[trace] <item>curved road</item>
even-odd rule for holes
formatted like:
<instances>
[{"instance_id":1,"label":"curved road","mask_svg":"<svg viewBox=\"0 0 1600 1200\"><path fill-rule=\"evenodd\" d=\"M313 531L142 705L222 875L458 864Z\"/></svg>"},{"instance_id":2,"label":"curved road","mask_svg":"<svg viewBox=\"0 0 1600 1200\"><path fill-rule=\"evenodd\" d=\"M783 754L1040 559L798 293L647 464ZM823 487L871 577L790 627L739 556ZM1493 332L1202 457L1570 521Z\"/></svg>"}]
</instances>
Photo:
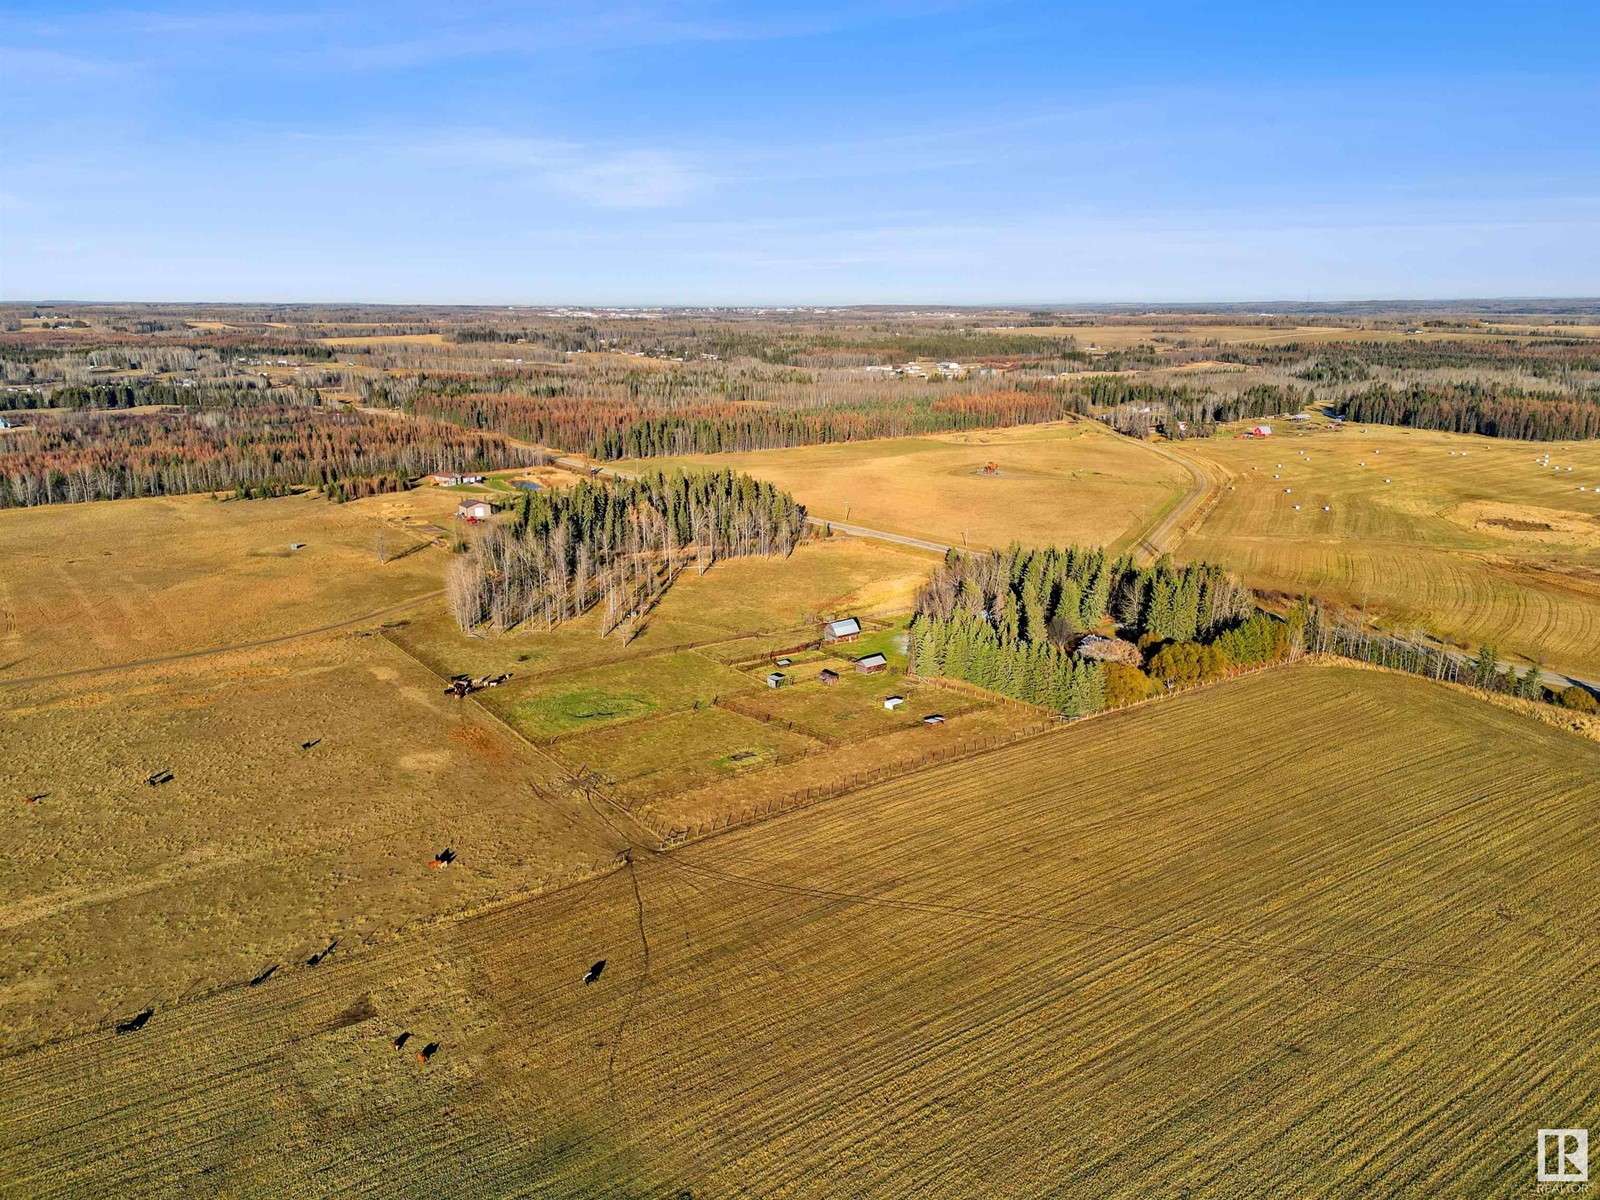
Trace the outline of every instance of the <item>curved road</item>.
<instances>
[{"instance_id":1,"label":"curved road","mask_svg":"<svg viewBox=\"0 0 1600 1200\"><path fill-rule=\"evenodd\" d=\"M1160 444L1141 441L1143 448L1184 468L1191 478L1192 486L1167 513L1159 517L1144 534L1135 541L1135 545L1153 561L1173 549L1178 539L1173 538L1184 520L1221 487L1223 480L1209 474L1203 465Z\"/></svg>"}]
</instances>

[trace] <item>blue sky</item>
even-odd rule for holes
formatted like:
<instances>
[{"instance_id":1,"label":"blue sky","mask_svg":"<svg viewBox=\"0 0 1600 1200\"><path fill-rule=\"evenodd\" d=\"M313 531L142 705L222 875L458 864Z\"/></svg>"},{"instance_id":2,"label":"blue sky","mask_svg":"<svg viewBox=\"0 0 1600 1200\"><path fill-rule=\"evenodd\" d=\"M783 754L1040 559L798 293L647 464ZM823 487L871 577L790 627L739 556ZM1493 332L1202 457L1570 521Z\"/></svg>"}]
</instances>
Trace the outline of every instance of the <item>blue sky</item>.
<instances>
[{"instance_id":1,"label":"blue sky","mask_svg":"<svg viewBox=\"0 0 1600 1200\"><path fill-rule=\"evenodd\" d=\"M484 303L940 303L1600 295L1600 4L1582 3L977 3L895 0L815 3L350 3L244 5L0 0L0 294L8 298L342 300Z\"/></svg>"}]
</instances>

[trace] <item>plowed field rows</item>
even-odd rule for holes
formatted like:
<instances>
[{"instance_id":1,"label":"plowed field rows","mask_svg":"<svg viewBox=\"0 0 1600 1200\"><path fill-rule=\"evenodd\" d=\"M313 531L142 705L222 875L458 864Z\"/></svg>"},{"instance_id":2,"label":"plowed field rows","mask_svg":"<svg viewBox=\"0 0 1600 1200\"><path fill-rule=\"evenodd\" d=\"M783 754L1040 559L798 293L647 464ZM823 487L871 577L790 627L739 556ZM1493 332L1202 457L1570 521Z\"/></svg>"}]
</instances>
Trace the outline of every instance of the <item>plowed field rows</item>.
<instances>
[{"instance_id":1,"label":"plowed field rows","mask_svg":"<svg viewBox=\"0 0 1600 1200\"><path fill-rule=\"evenodd\" d=\"M7 1195L731 1197L1514 1195L1531 1189L1535 1128L1593 1124L1600 1094L1599 746L1416 679L1331 667L1272 671L924 773L663 856L644 854L602 879L233 992L158 1011L139 1034L95 1034L0 1061L0 1191ZM399 1030L441 1047L427 1067L388 1046ZM609 965L591 987L580 977L598 959Z\"/></svg>"}]
</instances>

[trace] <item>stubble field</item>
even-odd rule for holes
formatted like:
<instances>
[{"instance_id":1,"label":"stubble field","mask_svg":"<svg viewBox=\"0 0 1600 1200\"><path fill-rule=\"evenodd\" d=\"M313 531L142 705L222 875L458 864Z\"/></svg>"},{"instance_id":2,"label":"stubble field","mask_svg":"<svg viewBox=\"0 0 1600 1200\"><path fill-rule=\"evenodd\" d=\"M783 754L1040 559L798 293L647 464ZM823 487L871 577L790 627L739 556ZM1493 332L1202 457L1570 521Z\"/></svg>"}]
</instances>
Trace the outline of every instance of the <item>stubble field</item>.
<instances>
[{"instance_id":1,"label":"stubble field","mask_svg":"<svg viewBox=\"0 0 1600 1200\"><path fill-rule=\"evenodd\" d=\"M1217 438L1178 443L1174 449L1206 465L1221 481L1219 499L1178 550L1179 556L1224 562L1258 587L1313 594L1360 609L1395 631L1421 630L1466 647L1495 642L1504 653L1591 679L1600 678L1600 444L1520 442L1372 425L1296 433L1288 429L1265 441ZM1550 468L1535 462L1548 452Z\"/></svg>"},{"instance_id":2,"label":"stubble field","mask_svg":"<svg viewBox=\"0 0 1600 1200\"><path fill-rule=\"evenodd\" d=\"M665 855L641 855L598 881L433 929L353 958L158 1012L137 1035L96 1034L0 1061L1 1178L6 1195L370 1195L728 1197L1149 1195L1149 1191L1233 1196L1522 1194L1531 1184L1533 1129L1582 1123L1600 1101L1600 962L1590 934L1600 914L1592 810L1600 747L1426 682L1367 670L1287 668L1110 717ZM389 1047L399 1031L439 1048L427 1066ZM595 985L580 978L599 959L608 965Z\"/></svg>"},{"instance_id":3,"label":"stubble field","mask_svg":"<svg viewBox=\"0 0 1600 1200\"><path fill-rule=\"evenodd\" d=\"M788 449L665 461L669 463L728 466L767 480L795 495L813 516L956 546L1000 548L1017 539L1029 544L1071 543L1125 546L1180 496L1190 482L1182 468L1087 421ZM980 473L989 461L999 466L996 476Z\"/></svg>"}]
</instances>

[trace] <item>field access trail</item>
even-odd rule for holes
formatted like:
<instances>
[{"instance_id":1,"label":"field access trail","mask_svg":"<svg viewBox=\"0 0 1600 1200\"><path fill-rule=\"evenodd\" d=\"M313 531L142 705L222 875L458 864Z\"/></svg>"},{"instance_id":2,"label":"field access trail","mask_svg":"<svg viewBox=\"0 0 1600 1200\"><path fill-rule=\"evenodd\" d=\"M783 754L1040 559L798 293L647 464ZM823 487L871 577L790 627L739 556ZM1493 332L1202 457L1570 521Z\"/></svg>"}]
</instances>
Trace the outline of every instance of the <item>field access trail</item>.
<instances>
[{"instance_id":1,"label":"field access trail","mask_svg":"<svg viewBox=\"0 0 1600 1200\"><path fill-rule=\"evenodd\" d=\"M1166 512L1159 514L1147 529L1135 537L1135 544L1151 563L1172 551L1185 533L1184 523L1206 503L1215 501L1226 481L1220 470L1178 452L1167 446L1147 441L1137 441L1144 449L1182 467L1190 475L1191 485Z\"/></svg>"}]
</instances>

